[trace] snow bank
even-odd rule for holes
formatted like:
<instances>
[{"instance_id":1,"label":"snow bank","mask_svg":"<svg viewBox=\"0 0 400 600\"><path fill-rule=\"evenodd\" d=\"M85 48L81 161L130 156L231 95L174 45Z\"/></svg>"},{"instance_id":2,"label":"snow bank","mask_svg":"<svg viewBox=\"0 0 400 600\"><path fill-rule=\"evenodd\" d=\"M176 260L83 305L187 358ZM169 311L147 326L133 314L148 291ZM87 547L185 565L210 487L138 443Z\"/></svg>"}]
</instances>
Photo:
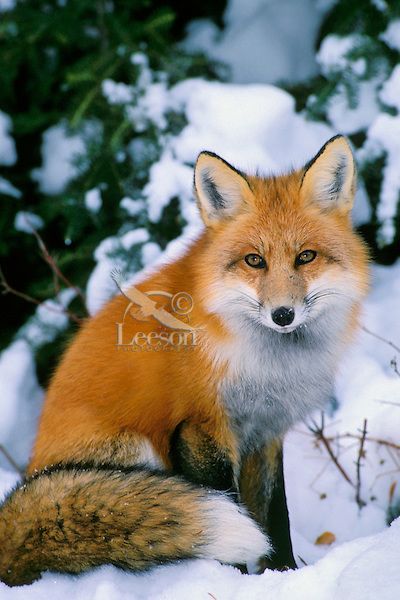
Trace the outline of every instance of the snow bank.
<instances>
[{"instance_id":1,"label":"snow bank","mask_svg":"<svg viewBox=\"0 0 400 600\"><path fill-rule=\"evenodd\" d=\"M0 356L1 417L0 422L0 444L4 446L19 466L25 465L31 449L35 433L36 425L42 401L43 393L37 382L33 353L26 341L22 340L17 340L6 349ZM12 470L11 465L4 455L0 452L0 466ZM0 471L0 486L2 481L2 471Z\"/></svg>"},{"instance_id":2,"label":"snow bank","mask_svg":"<svg viewBox=\"0 0 400 600\"><path fill-rule=\"evenodd\" d=\"M240 83L270 83L280 81L300 82L316 74L317 70L314 53L314 47L318 30L323 14L323 5L310 0L286 0L282 3L275 0L253 0L247 3L240 0L232 0L228 3L224 18L224 28L222 33L215 24L205 18L190 23L184 46L191 51L204 51L211 57L225 63L230 67L233 81Z\"/></svg>"}]
</instances>

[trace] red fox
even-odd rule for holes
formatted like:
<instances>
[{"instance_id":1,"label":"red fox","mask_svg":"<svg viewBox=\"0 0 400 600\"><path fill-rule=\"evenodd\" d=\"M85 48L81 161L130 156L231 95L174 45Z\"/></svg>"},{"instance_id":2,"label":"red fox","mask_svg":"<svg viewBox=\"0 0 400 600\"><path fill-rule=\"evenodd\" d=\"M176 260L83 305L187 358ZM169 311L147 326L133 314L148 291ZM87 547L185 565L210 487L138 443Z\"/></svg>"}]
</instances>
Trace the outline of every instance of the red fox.
<instances>
[{"instance_id":1,"label":"red fox","mask_svg":"<svg viewBox=\"0 0 400 600\"><path fill-rule=\"evenodd\" d=\"M332 138L304 168L281 176L264 178L244 174L210 151L200 153L195 167L194 189L205 228L180 257L151 272L125 294L117 296L83 326L64 355L50 384L26 480L6 498L0 510L0 579L10 585L30 584L46 569L76 574L106 562L133 571L176 560L207 556L234 565L257 564L259 569L296 567L291 544L282 465L282 439L288 429L315 409L321 409L330 395L338 360L357 327L360 304L368 289L368 251L351 226L350 215L356 184L355 165L350 147L343 135ZM182 291L193 301L186 318L180 301L174 315L182 325L171 329L166 306L154 299L158 294L175 298Z\"/></svg>"}]
</instances>

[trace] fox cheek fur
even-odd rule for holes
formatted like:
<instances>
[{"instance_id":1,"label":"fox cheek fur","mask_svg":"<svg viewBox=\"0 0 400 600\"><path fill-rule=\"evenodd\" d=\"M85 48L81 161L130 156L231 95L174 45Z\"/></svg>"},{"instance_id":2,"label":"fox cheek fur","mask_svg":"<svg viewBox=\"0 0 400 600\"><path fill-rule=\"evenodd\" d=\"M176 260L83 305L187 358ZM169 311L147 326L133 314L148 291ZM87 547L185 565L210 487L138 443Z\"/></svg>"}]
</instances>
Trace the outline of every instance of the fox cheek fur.
<instances>
[{"instance_id":1,"label":"fox cheek fur","mask_svg":"<svg viewBox=\"0 0 400 600\"><path fill-rule=\"evenodd\" d=\"M317 157L301 171L285 178L270 178L261 182L259 178L246 176L232 169L228 178L228 165L214 156L206 153L199 156L195 182L203 217L214 230L213 242L208 249L210 266L203 278L210 312L217 312L221 318L237 329L250 320L282 333L290 332L313 321L316 317L329 312L343 313L343 323L347 321L346 314L365 294L368 282L366 250L351 230L350 215L355 187L355 166L351 151L345 139L339 136L326 144ZM247 256L258 256L264 263L250 269L245 261ZM216 279L210 282L213 270Z\"/></svg>"},{"instance_id":2,"label":"fox cheek fur","mask_svg":"<svg viewBox=\"0 0 400 600\"><path fill-rule=\"evenodd\" d=\"M81 328L59 365L49 387L26 480L9 495L0 508L0 579L10 585L28 584L48 569L76 574L107 562L125 569L142 570L163 563L190 558L213 558L229 564L258 563L258 569L296 567L292 551L283 475L282 447L284 432L315 409L323 406L330 394L339 358L357 327L360 302L368 288L368 259L366 249L351 227L350 215L355 189L355 165L348 142L339 135L331 139L303 169L283 176L265 178L245 175L211 152L201 152L195 167L195 192L205 228L182 256L148 274L131 289L141 292L157 290L174 294L183 290L195 300L190 322L199 327L198 341L189 352L119 352L115 347L115 327L126 309L127 299L118 295ZM153 333L154 323L129 318L126 324L130 341L137 332Z\"/></svg>"}]
</instances>

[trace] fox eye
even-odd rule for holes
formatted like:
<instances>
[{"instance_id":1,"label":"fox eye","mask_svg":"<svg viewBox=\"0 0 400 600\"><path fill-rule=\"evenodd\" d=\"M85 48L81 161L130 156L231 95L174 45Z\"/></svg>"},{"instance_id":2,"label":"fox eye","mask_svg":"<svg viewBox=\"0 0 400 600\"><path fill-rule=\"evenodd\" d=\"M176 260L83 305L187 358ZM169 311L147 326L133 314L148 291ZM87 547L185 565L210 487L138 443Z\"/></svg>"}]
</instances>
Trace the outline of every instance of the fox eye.
<instances>
[{"instance_id":1,"label":"fox eye","mask_svg":"<svg viewBox=\"0 0 400 600\"><path fill-rule=\"evenodd\" d=\"M317 254L315 251L311 250L306 250L302 252L296 257L295 264L297 266L309 263L313 261L316 258Z\"/></svg>"},{"instance_id":2,"label":"fox eye","mask_svg":"<svg viewBox=\"0 0 400 600\"><path fill-rule=\"evenodd\" d=\"M266 265L264 258L257 254L247 254L244 259L247 264L251 267L256 268L264 268Z\"/></svg>"}]
</instances>

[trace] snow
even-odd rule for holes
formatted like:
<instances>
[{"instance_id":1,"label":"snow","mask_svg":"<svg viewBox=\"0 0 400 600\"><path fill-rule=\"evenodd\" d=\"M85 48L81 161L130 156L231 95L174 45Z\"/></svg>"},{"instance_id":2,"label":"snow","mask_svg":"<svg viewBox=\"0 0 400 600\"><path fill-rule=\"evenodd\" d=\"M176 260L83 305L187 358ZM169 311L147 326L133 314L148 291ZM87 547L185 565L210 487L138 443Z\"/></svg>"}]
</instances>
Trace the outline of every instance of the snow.
<instances>
[{"instance_id":1,"label":"snow","mask_svg":"<svg viewBox=\"0 0 400 600\"><path fill-rule=\"evenodd\" d=\"M397 210L400 188L400 115L394 116L384 113L380 113L370 126L367 133L367 139L363 149L365 155L386 152L385 165L383 171L383 180L380 195L380 201L377 208L377 215L382 225L380 232L383 244L390 244L393 240L395 231L394 226L394 220Z\"/></svg>"},{"instance_id":2,"label":"snow","mask_svg":"<svg viewBox=\"0 0 400 600\"><path fill-rule=\"evenodd\" d=\"M76 292L71 288L66 288L58 293L53 299L49 299L39 305L34 313L18 331L16 334L16 339L23 339L28 342L30 346L33 350L37 350L45 344L54 341L58 334L67 328L69 321L65 311L70 303L76 297Z\"/></svg>"},{"instance_id":3,"label":"snow","mask_svg":"<svg viewBox=\"0 0 400 600\"><path fill-rule=\"evenodd\" d=\"M107 300L117 293L117 288L111 276L112 272L116 269L123 270L125 265L121 257L121 252L125 251L129 251L135 246L142 246L149 242L149 234L147 230L143 228L138 228L127 232L119 236L111 236L103 240L97 248L94 255L97 264L90 276L87 284L86 295L86 304L90 315L96 313ZM153 259L157 255L153 252Z\"/></svg>"},{"instance_id":4,"label":"snow","mask_svg":"<svg viewBox=\"0 0 400 600\"><path fill-rule=\"evenodd\" d=\"M0 378L1 400L0 443L6 448L17 464L24 465L30 452L34 437L37 420L40 411L43 393L37 382L33 352L25 340L15 340L0 356ZM11 470L11 466L0 452L0 466Z\"/></svg>"},{"instance_id":5,"label":"snow","mask_svg":"<svg viewBox=\"0 0 400 600\"><path fill-rule=\"evenodd\" d=\"M275 0L253 0L245 2L241 0L232 0L228 2L224 17L224 28L222 32L210 20L202 19L192 22L188 28L187 37L184 43L185 48L192 51L203 51L213 58L228 64L232 73L232 81L239 83L269 83L281 81L301 82L317 73L314 50L318 29L325 7L310 0L286 0L282 3Z\"/></svg>"},{"instance_id":6,"label":"snow","mask_svg":"<svg viewBox=\"0 0 400 600\"><path fill-rule=\"evenodd\" d=\"M127 117L131 122L137 132L145 131L148 122L150 122L160 129L164 129L167 124L165 113L166 105L168 94L167 87L165 82L149 83L147 87L143 88L141 96L139 97L135 106L128 106L126 110Z\"/></svg>"},{"instance_id":7,"label":"snow","mask_svg":"<svg viewBox=\"0 0 400 600\"><path fill-rule=\"evenodd\" d=\"M246 85L224 84L193 79L184 81L173 88L171 92L173 105L183 108L189 123L171 144L176 157L183 162L193 162L200 151L206 149L212 150L245 171L253 171L257 169L266 174L299 166L317 151L324 141L333 135L333 130L321 123L310 123L301 115L295 112L295 104L292 96L279 88L268 85Z\"/></svg>"},{"instance_id":8,"label":"snow","mask_svg":"<svg viewBox=\"0 0 400 600\"><path fill-rule=\"evenodd\" d=\"M321 69L322 74L326 76L330 75L332 71L339 73L346 69L351 68L354 63L347 58L348 53L360 43L360 36L355 34L347 36L339 36L335 34L325 36L316 57L318 63Z\"/></svg>"},{"instance_id":9,"label":"snow","mask_svg":"<svg viewBox=\"0 0 400 600\"><path fill-rule=\"evenodd\" d=\"M94 214L98 213L102 206L102 201L100 189L94 188L86 192L84 200L86 208L92 213Z\"/></svg>"},{"instance_id":10,"label":"snow","mask_svg":"<svg viewBox=\"0 0 400 600\"><path fill-rule=\"evenodd\" d=\"M147 266L151 265L158 259L159 259L162 253L161 247L157 243L153 242L148 242L143 245L142 250L142 265Z\"/></svg>"},{"instance_id":11,"label":"snow","mask_svg":"<svg viewBox=\"0 0 400 600\"><path fill-rule=\"evenodd\" d=\"M130 231L123 235L120 239L122 245L127 251L134 245L147 242L149 240L150 236L149 232L144 228L138 228L138 229Z\"/></svg>"},{"instance_id":12,"label":"snow","mask_svg":"<svg viewBox=\"0 0 400 600\"><path fill-rule=\"evenodd\" d=\"M163 208L169 204L171 198L176 197L180 198L181 202L188 201L192 198L192 170L190 167L183 165L172 156L170 152L165 152L160 161L153 165L150 170L149 182L144 189L144 194L147 199L148 212L150 220L156 222L160 220Z\"/></svg>"},{"instance_id":13,"label":"snow","mask_svg":"<svg viewBox=\"0 0 400 600\"><path fill-rule=\"evenodd\" d=\"M380 36L382 40L388 44L391 48L400 52L400 19L397 19L390 22L388 27L384 33Z\"/></svg>"},{"instance_id":14,"label":"snow","mask_svg":"<svg viewBox=\"0 0 400 600\"><path fill-rule=\"evenodd\" d=\"M19 199L22 195L21 191L11 184L11 182L0 176L0 194L8 195L9 196Z\"/></svg>"},{"instance_id":15,"label":"snow","mask_svg":"<svg viewBox=\"0 0 400 600\"><path fill-rule=\"evenodd\" d=\"M32 234L34 230L38 230L44 227L44 222L42 218L34 213L27 211L18 211L15 216L14 223L15 230L27 233Z\"/></svg>"},{"instance_id":16,"label":"snow","mask_svg":"<svg viewBox=\"0 0 400 600\"><path fill-rule=\"evenodd\" d=\"M380 98L383 102L389 106L395 107L400 112L400 65L397 65L394 69L390 77L384 84L380 92Z\"/></svg>"},{"instance_id":17,"label":"snow","mask_svg":"<svg viewBox=\"0 0 400 600\"><path fill-rule=\"evenodd\" d=\"M10 117L4 112L0 111L0 165L11 166L15 164L17 159L16 149L14 141L10 134L12 127L12 122ZM0 13L2 9L0 4Z\"/></svg>"},{"instance_id":18,"label":"snow","mask_svg":"<svg viewBox=\"0 0 400 600\"><path fill-rule=\"evenodd\" d=\"M83 139L78 135L69 135L65 123L60 123L48 129L43 135L43 141L41 149L43 163L42 167L33 170L32 174L32 178L38 182L40 190L45 194L54 195L62 193L69 182L77 175L79 171L75 161L80 154L83 154L85 147Z\"/></svg>"},{"instance_id":19,"label":"snow","mask_svg":"<svg viewBox=\"0 0 400 600\"><path fill-rule=\"evenodd\" d=\"M329 121L336 130L344 134L349 135L359 131L365 130L377 116L380 110L376 94L377 82L374 80L360 81L357 100L357 105L354 109L349 106L348 95L344 85L339 85L335 94L329 99L327 107L327 114Z\"/></svg>"},{"instance_id":20,"label":"snow","mask_svg":"<svg viewBox=\"0 0 400 600\"><path fill-rule=\"evenodd\" d=\"M346 134L352 134L366 131L366 141L357 154L360 161L368 166L374 159L384 156L385 166L382 172L383 178L376 212L379 224L378 243L382 246L391 244L395 237L395 227L394 220L397 213L400 194L399 144L400 122L400 66L396 65L389 77L383 62L376 68L374 76L364 80L366 69L366 62L363 58L351 59L351 51L362 48L363 38L359 34L346 36L329 35L324 38L317 56L317 60L323 74L335 83L335 93L327 100L327 119L336 130ZM394 20L380 38L394 49L399 49L400 31L400 20ZM353 92L349 94L349 82ZM381 104L390 107L390 111Z\"/></svg>"},{"instance_id":21,"label":"snow","mask_svg":"<svg viewBox=\"0 0 400 600\"><path fill-rule=\"evenodd\" d=\"M120 265L116 257L118 251L121 246L117 236L110 236L102 241L95 251L94 257L97 263L89 278L86 289L86 303L89 314L95 314L109 298L116 294L117 290L114 282L111 277L111 274L114 269L120 267Z\"/></svg>"},{"instance_id":22,"label":"snow","mask_svg":"<svg viewBox=\"0 0 400 600\"><path fill-rule=\"evenodd\" d=\"M134 97L134 91L133 87L123 83L119 83L114 81L110 79L105 79L102 83L102 92L105 97L109 103L114 105L130 103Z\"/></svg>"},{"instance_id":23,"label":"snow","mask_svg":"<svg viewBox=\"0 0 400 600\"><path fill-rule=\"evenodd\" d=\"M15 7L16 1L17 0L0 0L0 12L3 12L11 10Z\"/></svg>"},{"instance_id":24,"label":"snow","mask_svg":"<svg viewBox=\"0 0 400 600\"><path fill-rule=\"evenodd\" d=\"M139 214L145 207L145 202L142 200L135 200L128 197L124 197L120 202L120 206L127 212L129 216L135 216Z\"/></svg>"}]
</instances>

